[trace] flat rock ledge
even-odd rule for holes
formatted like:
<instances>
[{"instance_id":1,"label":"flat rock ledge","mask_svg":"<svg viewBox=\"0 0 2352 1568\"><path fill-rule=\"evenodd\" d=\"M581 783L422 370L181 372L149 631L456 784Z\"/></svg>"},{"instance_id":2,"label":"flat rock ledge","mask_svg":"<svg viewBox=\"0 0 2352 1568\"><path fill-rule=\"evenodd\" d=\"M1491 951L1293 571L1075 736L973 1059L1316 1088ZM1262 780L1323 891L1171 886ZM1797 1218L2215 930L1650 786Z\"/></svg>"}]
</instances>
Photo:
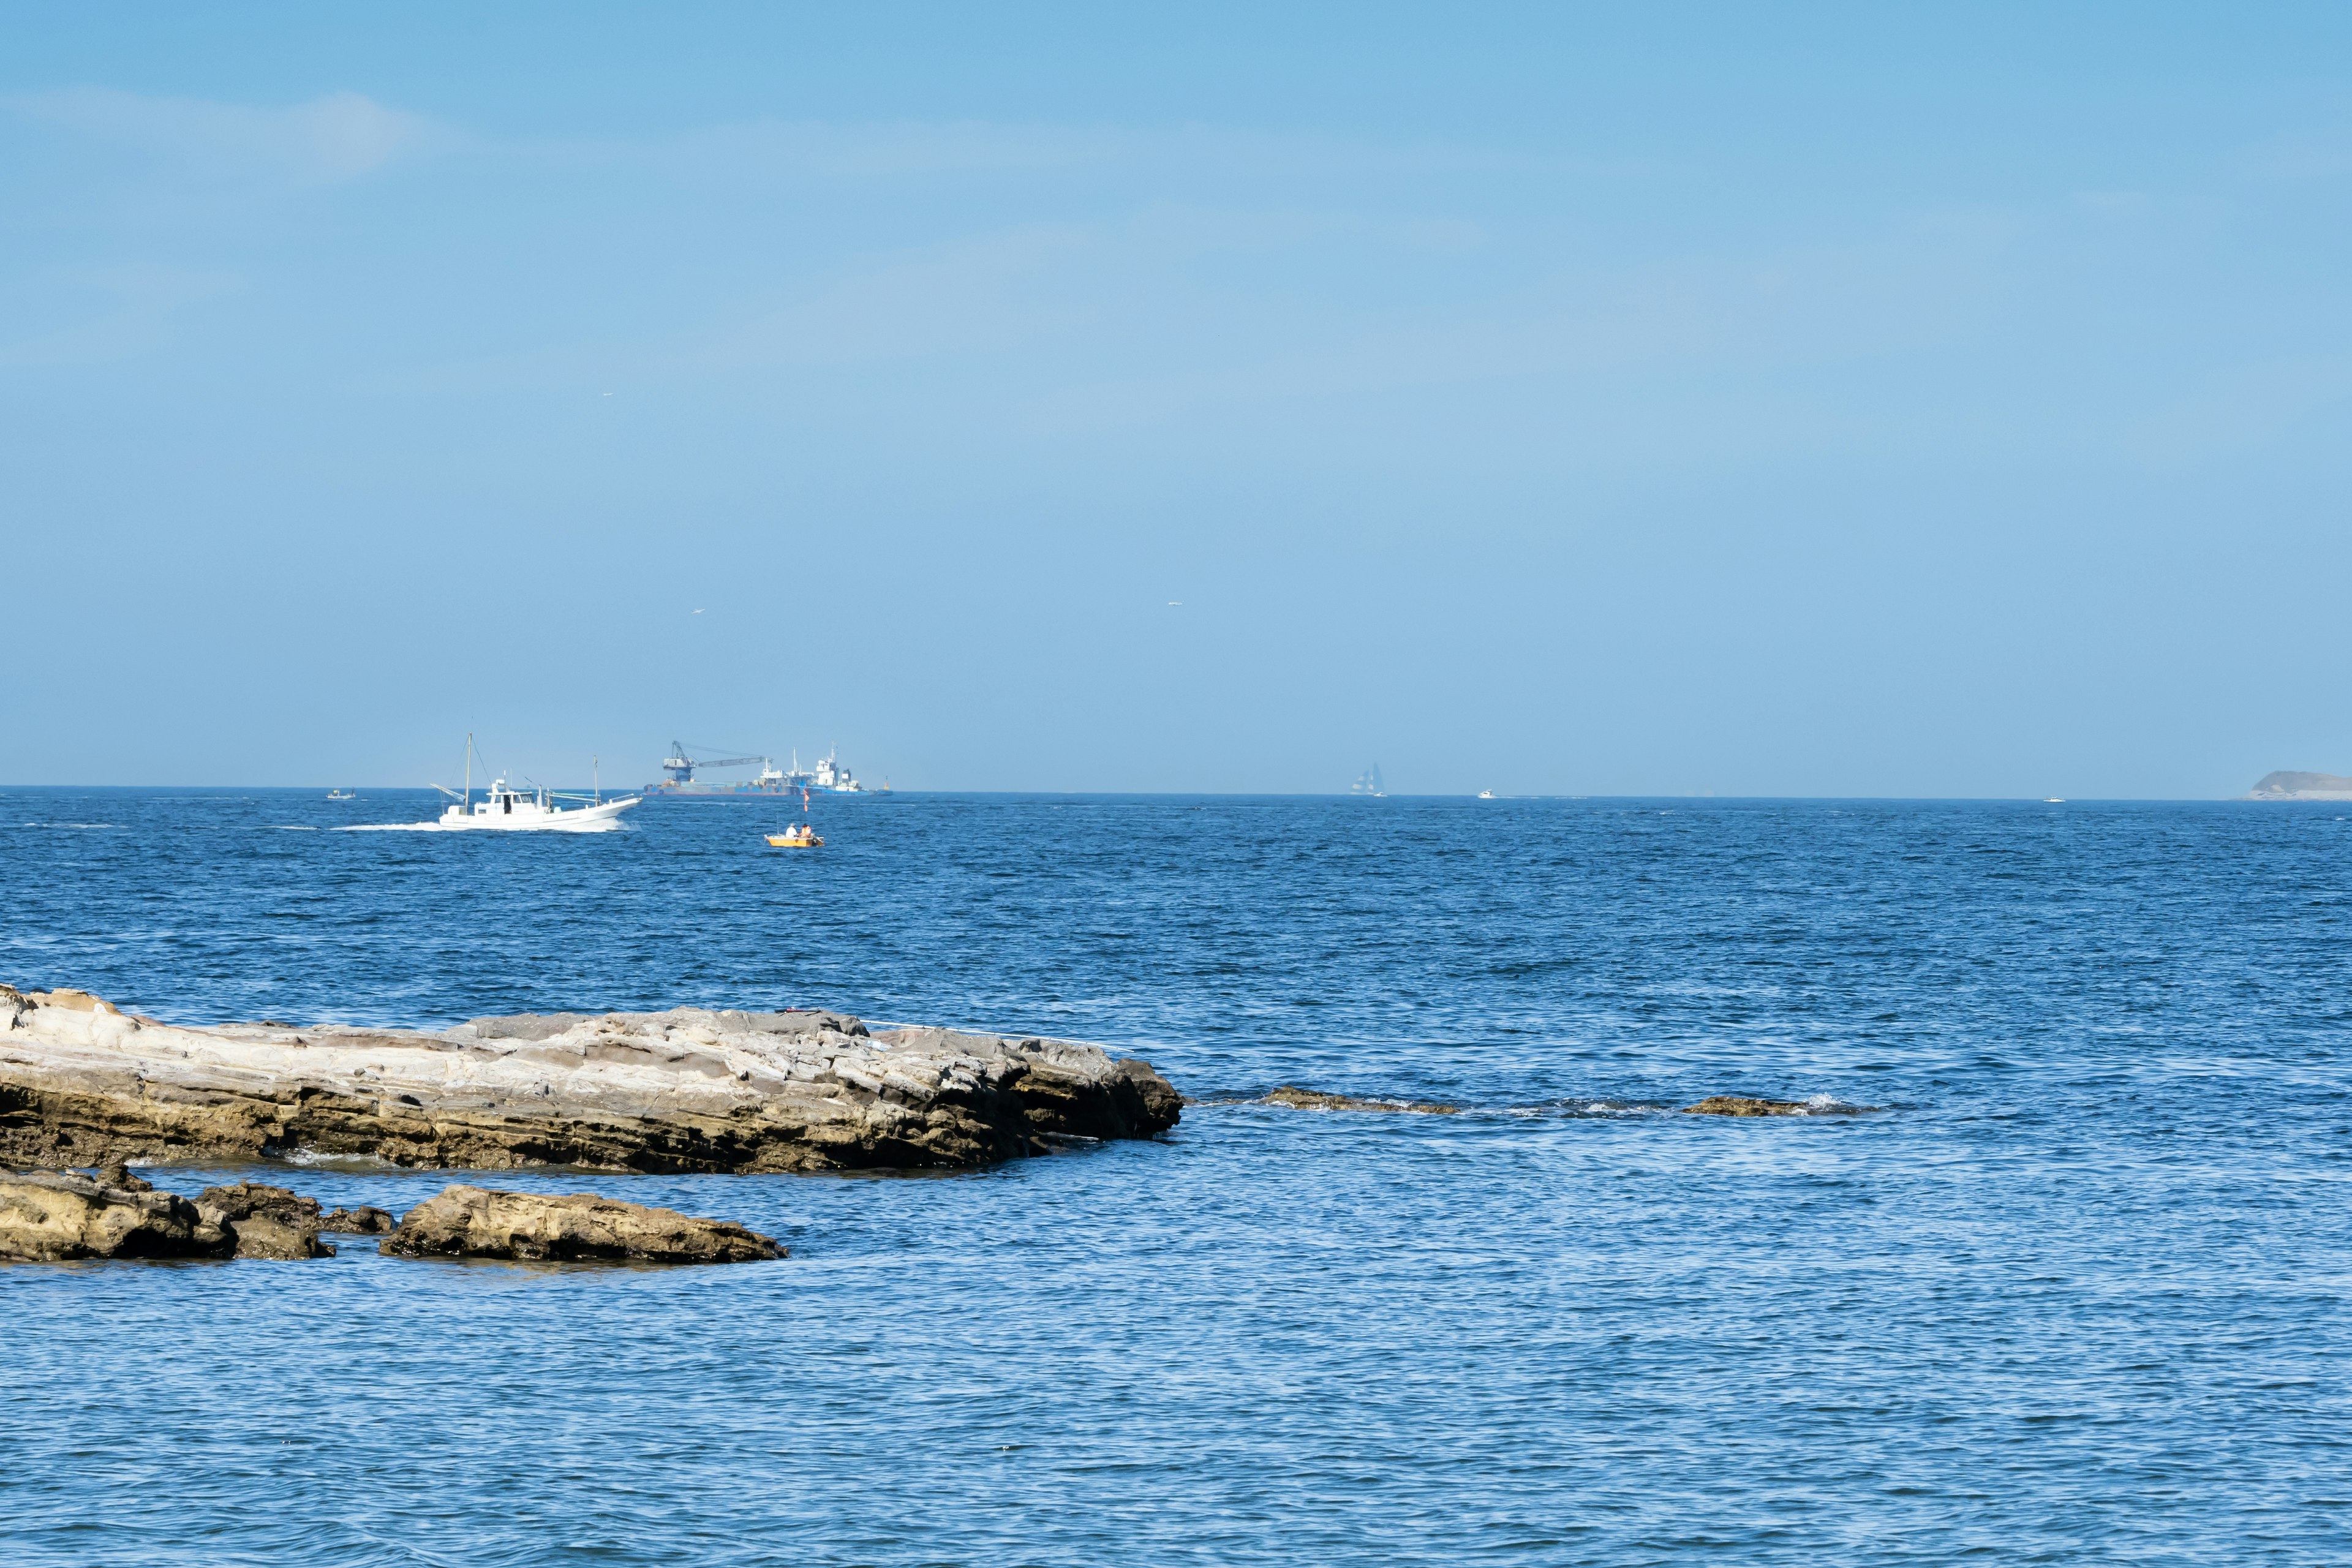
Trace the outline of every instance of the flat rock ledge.
<instances>
[{"instance_id":1,"label":"flat rock ledge","mask_svg":"<svg viewBox=\"0 0 2352 1568\"><path fill-rule=\"evenodd\" d=\"M787 1251L777 1240L736 1224L582 1194L551 1196L456 1185L408 1211L378 1250L386 1255L419 1258L481 1258L509 1261L580 1261L678 1264L749 1262L785 1258Z\"/></svg>"},{"instance_id":2,"label":"flat rock ledge","mask_svg":"<svg viewBox=\"0 0 2352 1568\"><path fill-rule=\"evenodd\" d=\"M184 1028L131 1015L83 992L24 993L0 984L0 1169L315 1156L375 1157L398 1165L497 1170L551 1164L661 1173L763 1173L866 1168L972 1167L1049 1151L1059 1140L1149 1139L1179 1121L1181 1098L1146 1061L1113 1058L1094 1046L917 1027L871 1030L858 1019L832 1013L677 1009L663 1013L487 1016L436 1034L266 1024Z\"/></svg>"}]
</instances>

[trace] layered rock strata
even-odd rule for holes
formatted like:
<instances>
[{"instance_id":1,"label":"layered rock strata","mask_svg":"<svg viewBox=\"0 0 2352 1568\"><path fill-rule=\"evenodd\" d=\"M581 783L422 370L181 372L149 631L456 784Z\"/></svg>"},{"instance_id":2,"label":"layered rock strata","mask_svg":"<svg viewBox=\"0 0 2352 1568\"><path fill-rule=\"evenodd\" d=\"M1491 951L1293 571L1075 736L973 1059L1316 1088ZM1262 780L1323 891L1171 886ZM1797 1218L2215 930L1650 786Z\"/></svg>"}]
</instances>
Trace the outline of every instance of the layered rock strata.
<instances>
[{"instance_id":1,"label":"layered rock strata","mask_svg":"<svg viewBox=\"0 0 2352 1568\"><path fill-rule=\"evenodd\" d=\"M545 1164L674 1173L973 1166L1046 1151L1056 1139L1148 1138L1177 1122L1181 1100L1147 1062L1113 1059L1096 1047L919 1028L876 1030L840 1014L715 1011L487 1017L436 1034L268 1024L198 1028L166 1026L77 992L24 994L0 985L0 1168L323 1154L377 1157L401 1165L499 1169Z\"/></svg>"},{"instance_id":2,"label":"layered rock strata","mask_svg":"<svg viewBox=\"0 0 2352 1568\"><path fill-rule=\"evenodd\" d=\"M378 1250L389 1256L416 1258L471 1258L514 1261L593 1261L677 1264L745 1262L783 1258L787 1250L772 1238L735 1224L583 1194L549 1196L456 1185L409 1210Z\"/></svg>"}]
</instances>

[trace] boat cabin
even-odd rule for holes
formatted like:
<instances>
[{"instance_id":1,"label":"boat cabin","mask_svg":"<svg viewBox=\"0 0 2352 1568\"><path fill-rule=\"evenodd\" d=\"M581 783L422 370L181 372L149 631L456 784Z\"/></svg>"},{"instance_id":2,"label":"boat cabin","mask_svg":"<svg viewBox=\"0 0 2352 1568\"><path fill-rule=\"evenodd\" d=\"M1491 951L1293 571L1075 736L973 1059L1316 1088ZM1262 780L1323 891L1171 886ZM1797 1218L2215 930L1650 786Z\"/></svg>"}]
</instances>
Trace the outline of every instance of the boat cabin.
<instances>
[{"instance_id":1,"label":"boat cabin","mask_svg":"<svg viewBox=\"0 0 2352 1568\"><path fill-rule=\"evenodd\" d=\"M550 810L542 792L514 791L504 778L498 778L490 784L486 799L472 804L471 814L476 817L549 815ZM446 815L461 817L466 814L462 806L452 806Z\"/></svg>"}]
</instances>

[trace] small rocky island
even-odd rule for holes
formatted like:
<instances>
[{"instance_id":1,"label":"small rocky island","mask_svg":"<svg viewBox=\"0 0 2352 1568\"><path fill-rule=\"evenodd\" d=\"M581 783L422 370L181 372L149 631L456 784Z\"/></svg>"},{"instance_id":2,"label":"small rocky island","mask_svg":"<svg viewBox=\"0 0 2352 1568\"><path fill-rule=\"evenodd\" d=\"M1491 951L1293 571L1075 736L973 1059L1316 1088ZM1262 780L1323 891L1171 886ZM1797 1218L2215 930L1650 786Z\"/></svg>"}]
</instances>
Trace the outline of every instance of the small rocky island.
<instances>
[{"instance_id":1,"label":"small rocky island","mask_svg":"<svg viewBox=\"0 0 2352 1568\"><path fill-rule=\"evenodd\" d=\"M2297 771L2274 771L2259 781L2246 798L2255 800L2288 801L2298 800L2352 801L2352 777Z\"/></svg>"},{"instance_id":2,"label":"small rocky island","mask_svg":"<svg viewBox=\"0 0 2352 1568\"><path fill-rule=\"evenodd\" d=\"M320 1155L371 1156L405 1166L505 1169L548 1164L658 1173L772 1173L866 1168L972 1167L1049 1151L1056 1140L1148 1139L1178 1122L1180 1096L1148 1063L1078 1044L917 1027L870 1030L861 1020L833 1013L710 1010L484 1017L436 1033L261 1024L185 1028L128 1014L83 992L24 993L0 984L0 1168L30 1169Z\"/></svg>"}]
</instances>

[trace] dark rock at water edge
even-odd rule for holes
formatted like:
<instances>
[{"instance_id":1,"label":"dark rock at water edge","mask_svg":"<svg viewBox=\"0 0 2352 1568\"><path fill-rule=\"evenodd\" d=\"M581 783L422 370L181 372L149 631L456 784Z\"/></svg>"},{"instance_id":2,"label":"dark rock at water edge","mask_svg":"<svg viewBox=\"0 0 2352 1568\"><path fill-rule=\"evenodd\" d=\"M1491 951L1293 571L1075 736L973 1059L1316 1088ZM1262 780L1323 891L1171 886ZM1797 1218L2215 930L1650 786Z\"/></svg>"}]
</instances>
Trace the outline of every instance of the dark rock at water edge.
<instances>
[{"instance_id":1,"label":"dark rock at water edge","mask_svg":"<svg viewBox=\"0 0 2352 1568\"><path fill-rule=\"evenodd\" d=\"M583 1261L678 1264L748 1262L784 1258L787 1249L772 1238L731 1222L709 1219L583 1194L548 1195L455 1185L409 1210L378 1250L392 1257L498 1259L508 1261Z\"/></svg>"},{"instance_id":2,"label":"dark rock at water edge","mask_svg":"<svg viewBox=\"0 0 2352 1568\"><path fill-rule=\"evenodd\" d=\"M353 1209L336 1208L323 1215L319 1221L319 1230L326 1233L348 1235L379 1235L390 1233L397 1224L396 1218L386 1210L372 1206L362 1205Z\"/></svg>"},{"instance_id":3,"label":"dark rock at water edge","mask_svg":"<svg viewBox=\"0 0 2352 1568\"><path fill-rule=\"evenodd\" d=\"M236 1257L289 1259L335 1256L333 1247L319 1239L322 1226L319 1202L283 1188L250 1182L205 1189L195 1201L200 1214L230 1229L236 1238Z\"/></svg>"}]
</instances>

